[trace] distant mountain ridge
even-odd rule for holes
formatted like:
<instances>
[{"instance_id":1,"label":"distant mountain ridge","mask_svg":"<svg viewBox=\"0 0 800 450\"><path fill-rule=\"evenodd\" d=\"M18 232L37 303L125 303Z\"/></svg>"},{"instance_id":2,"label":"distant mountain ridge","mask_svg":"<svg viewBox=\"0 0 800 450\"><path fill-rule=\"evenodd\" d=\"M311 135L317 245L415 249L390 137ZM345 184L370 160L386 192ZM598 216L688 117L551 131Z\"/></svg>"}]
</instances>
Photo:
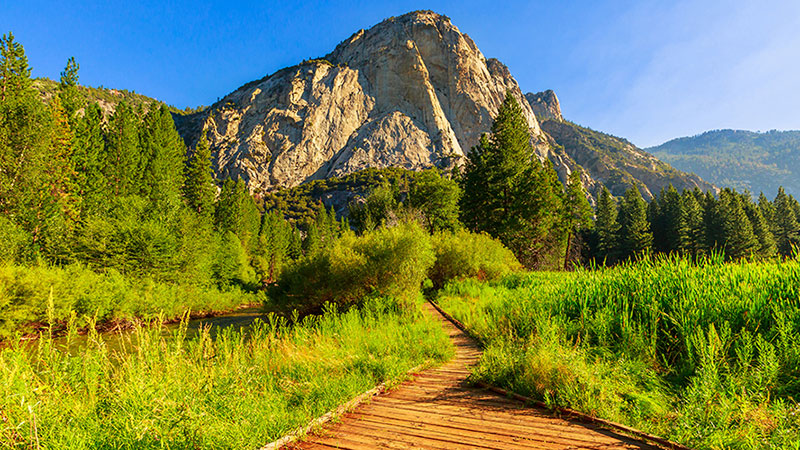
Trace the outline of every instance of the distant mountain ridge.
<instances>
[{"instance_id":1,"label":"distant mountain ridge","mask_svg":"<svg viewBox=\"0 0 800 450\"><path fill-rule=\"evenodd\" d=\"M740 130L713 130L695 136L678 138L647 149L659 158L682 170L692 171L707 180L721 187L731 187L741 191L748 190L755 195L764 192L770 199L774 196L779 186L783 186L789 194L796 196L800 195L800 131L780 131L756 132Z\"/></svg>"},{"instance_id":2,"label":"distant mountain ridge","mask_svg":"<svg viewBox=\"0 0 800 450\"><path fill-rule=\"evenodd\" d=\"M526 97L536 115L542 129L551 140L551 144L575 165L590 174L591 180L584 180L585 186L595 199L604 185L615 196L622 196L627 189L636 185L644 198L649 200L671 184L679 190L699 188L704 191L716 189L715 187L694 174L679 171L624 139L584 127L564 119L557 96L551 89L540 93L527 93Z\"/></svg>"},{"instance_id":3,"label":"distant mountain ridge","mask_svg":"<svg viewBox=\"0 0 800 450\"><path fill-rule=\"evenodd\" d=\"M191 147L204 133L211 144L213 163L219 176L243 178L252 192L267 192L333 176L342 176L366 168L400 167L413 170L435 167L447 169L463 164L467 152L476 144L482 133L488 132L507 90L519 100L530 129L532 144L539 159L551 161L563 182L572 170L581 170L583 183L594 195L606 183L618 196L628 187L640 182L645 197L671 182L679 187L709 189L713 187L693 175L676 171L632 146L616 145L615 156L597 154L595 145L572 146L564 132L555 137L543 130L539 122L549 120L563 124L557 98L552 91L524 96L508 68L495 59L485 58L470 37L454 26L447 17L428 11L418 11L390 18L368 29L356 32L323 58L309 60L246 84L200 113L175 117L178 130ZM579 129L586 136L589 130Z\"/></svg>"}]
</instances>

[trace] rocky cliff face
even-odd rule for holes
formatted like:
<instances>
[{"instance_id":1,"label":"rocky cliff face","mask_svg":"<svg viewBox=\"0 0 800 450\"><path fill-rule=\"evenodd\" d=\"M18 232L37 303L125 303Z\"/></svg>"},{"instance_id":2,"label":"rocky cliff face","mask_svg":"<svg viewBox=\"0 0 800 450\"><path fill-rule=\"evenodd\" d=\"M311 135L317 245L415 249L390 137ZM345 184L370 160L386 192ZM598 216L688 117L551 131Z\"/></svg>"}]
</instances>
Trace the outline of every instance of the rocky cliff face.
<instances>
[{"instance_id":1,"label":"rocky cliff face","mask_svg":"<svg viewBox=\"0 0 800 450\"><path fill-rule=\"evenodd\" d=\"M570 129L559 129L555 124L543 131L539 120L564 125L558 100L552 91L524 95L506 66L494 59L486 59L469 36L460 32L447 17L421 10L384 21L367 30L358 31L323 58L304 62L243 86L204 111L188 116L174 116L179 130L191 147L205 133L210 143L218 176L242 178L254 193L295 186L312 180L345 175L365 168L402 167L413 171L435 166L446 170L462 163L466 154L489 128L508 90L519 100L532 135L532 143L540 160L550 159L562 180L579 167L586 187L594 194L604 182L615 192L639 180L646 186L644 195L667 179L683 179L683 173L665 178L665 171L644 169L637 151L616 152L621 158L609 158L600 154L597 146L570 144L581 140L568 137ZM693 186L691 180L679 185ZM648 159L644 166L656 164Z\"/></svg>"},{"instance_id":2,"label":"rocky cliff face","mask_svg":"<svg viewBox=\"0 0 800 450\"><path fill-rule=\"evenodd\" d=\"M525 94L525 98L529 103L537 119L541 121L550 120L563 121L559 100L556 95L552 90L547 90L536 94L532 93Z\"/></svg>"},{"instance_id":3,"label":"rocky cliff face","mask_svg":"<svg viewBox=\"0 0 800 450\"><path fill-rule=\"evenodd\" d=\"M461 32L445 17L429 12L416 12L386 20L368 30L360 30L323 59L305 62L244 86L203 112L186 118L175 118L180 130L191 146L206 129L220 176L243 177L253 191L295 186L305 181L350 173L363 168L395 166L415 170L433 166L449 168L459 163L484 132L488 131L508 89L521 101L540 157L547 154L548 145L534 114L507 68L496 60L486 59L469 37Z\"/></svg>"}]
</instances>

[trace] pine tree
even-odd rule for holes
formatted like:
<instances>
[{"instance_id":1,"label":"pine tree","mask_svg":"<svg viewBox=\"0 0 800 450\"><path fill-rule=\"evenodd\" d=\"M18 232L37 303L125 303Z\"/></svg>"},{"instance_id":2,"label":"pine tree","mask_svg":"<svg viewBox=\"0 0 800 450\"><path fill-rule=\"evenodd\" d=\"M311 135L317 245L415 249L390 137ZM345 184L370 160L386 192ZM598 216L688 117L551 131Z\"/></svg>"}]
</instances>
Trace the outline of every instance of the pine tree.
<instances>
[{"instance_id":1,"label":"pine tree","mask_svg":"<svg viewBox=\"0 0 800 450\"><path fill-rule=\"evenodd\" d=\"M248 251L255 247L251 245L258 235L261 221L260 215L251 195L242 180L226 179L223 184L216 207L215 216L215 226L220 233L231 232L238 236Z\"/></svg>"},{"instance_id":2,"label":"pine tree","mask_svg":"<svg viewBox=\"0 0 800 450\"><path fill-rule=\"evenodd\" d=\"M763 217L766 221L771 231L774 235L775 231L774 225L775 219L774 217L775 211L774 207L772 203L766 196L763 192L760 192L758 200L758 207Z\"/></svg>"},{"instance_id":3,"label":"pine tree","mask_svg":"<svg viewBox=\"0 0 800 450\"><path fill-rule=\"evenodd\" d=\"M706 239L705 236L704 213L703 208L697 200L697 196L692 191L684 191L681 197L681 209L683 212L685 231L682 238L681 249L684 252L696 257L704 252Z\"/></svg>"},{"instance_id":4,"label":"pine tree","mask_svg":"<svg viewBox=\"0 0 800 450\"><path fill-rule=\"evenodd\" d=\"M79 76L78 75L79 66L74 57L70 57L65 68L61 73L59 88L59 97L63 106L66 116L74 129L75 126L76 112L84 106L85 100L78 87Z\"/></svg>"},{"instance_id":5,"label":"pine tree","mask_svg":"<svg viewBox=\"0 0 800 450\"><path fill-rule=\"evenodd\" d=\"M582 232L592 227L592 218L593 214L584 189L579 171L575 170L569 174L566 190L564 203L565 207L564 225L567 230L566 246L564 263L564 267L568 269L570 260L574 258L574 254L580 254L580 244L579 240Z\"/></svg>"},{"instance_id":6,"label":"pine tree","mask_svg":"<svg viewBox=\"0 0 800 450\"><path fill-rule=\"evenodd\" d=\"M189 207L191 209L203 217L211 218L214 211L214 202L216 194L216 186L214 182L214 173L212 168L210 148L207 141L204 136L199 140L194 152L192 154L187 163L185 175L184 190L184 196Z\"/></svg>"},{"instance_id":7,"label":"pine tree","mask_svg":"<svg viewBox=\"0 0 800 450\"><path fill-rule=\"evenodd\" d=\"M167 107L163 105L159 108L152 107L145 117L140 133L141 165L143 169L142 174L142 181L138 191L149 199L153 210L163 217L170 217L174 211L180 204L180 195L183 178L183 163L186 151L182 140L175 129L174 122Z\"/></svg>"},{"instance_id":8,"label":"pine tree","mask_svg":"<svg viewBox=\"0 0 800 450\"><path fill-rule=\"evenodd\" d=\"M260 253L265 258L265 265L261 270L262 279L269 283L276 280L285 266L292 258L291 254L292 236L295 231L293 227L287 222L282 214L278 212L267 212L262 217L262 225L259 233Z\"/></svg>"},{"instance_id":9,"label":"pine tree","mask_svg":"<svg viewBox=\"0 0 800 450\"><path fill-rule=\"evenodd\" d=\"M109 186L107 195L116 197L140 194L142 177L142 159L139 144L139 120L134 111L124 102L120 102L117 106L114 114L109 120L106 131L106 139L104 156L103 160L104 174Z\"/></svg>"},{"instance_id":10,"label":"pine tree","mask_svg":"<svg viewBox=\"0 0 800 450\"><path fill-rule=\"evenodd\" d=\"M657 250L667 253L681 250L683 240L686 233L685 219L681 207L680 195L674 187L670 184L667 190L663 191L659 199L658 199L662 228L659 232L661 236L662 247Z\"/></svg>"},{"instance_id":11,"label":"pine tree","mask_svg":"<svg viewBox=\"0 0 800 450\"><path fill-rule=\"evenodd\" d=\"M731 259L737 259L751 255L757 252L759 247L759 242L753 231L752 225L744 209L740 195L727 188L720 191L720 198L717 204L717 217L721 226L721 244L726 256Z\"/></svg>"},{"instance_id":12,"label":"pine tree","mask_svg":"<svg viewBox=\"0 0 800 450\"><path fill-rule=\"evenodd\" d=\"M651 230L654 236L653 247L655 252L665 252L667 247L665 236L665 227L664 218L661 212L659 199L663 199L666 190L662 189L658 196L649 203L647 209L647 217L650 224Z\"/></svg>"},{"instance_id":13,"label":"pine tree","mask_svg":"<svg viewBox=\"0 0 800 450\"><path fill-rule=\"evenodd\" d=\"M540 164L533 152L529 127L518 102L511 93L507 92L506 97L493 123L490 136L483 135L479 143L467 156L467 162L462 180L464 193L461 210L464 223L471 229L488 233L498 238L512 250L523 264L532 267L541 264L563 236L563 230L558 227L563 205L563 193L551 164Z\"/></svg>"},{"instance_id":14,"label":"pine tree","mask_svg":"<svg viewBox=\"0 0 800 450\"><path fill-rule=\"evenodd\" d=\"M647 218L647 205L640 193L638 187L631 187L626 192L620 207L618 219L620 226L620 233L621 253L623 258L629 258L650 251L652 247L653 238Z\"/></svg>"},{"instance_id":15,"label":"pine tree","mask_svg":"<svg viewBox=\"0 0 800 450\"><path fill-rule=\"evenodd\" d=\"M618 213L616 203L607 188L603 187L597 203L595 227L597 238L597 256L608 263L614 263L618 257L618 252L620 247Z\"/></svg>"},{"instance_id":16,"label":"pine tree","mask_svg":"<svg viewBox=\"0 0 800 450\"><path fill-rule=\"evenodd\" d=\"M709 191L703 195L701 204L704 211L704 232L706 241L705 247L710 253L712 250L722 248L725 240L723 229L724 216L721 214L719 202Z\"/></svg>"},{"instance_id":17,"label":"pine tree","mask_svg":"<svg viewBox=\"0 0 800 450\"><path fill-rule=\"evenodd\" d=\"M60 133L53 134L56 123L53 112L42 103L30 80L30 68L22 45L15 41L11 33L0 38L0 212L22 227L30 236L34 248L40 248L48 227L59 221L62 208L54 194L60 193L57 176L61 174L60 170L52 171L61 167L61 160L53 161L48 154L52 149L51 145L62 143L52 137L61 138Z\"/></svg>"},{"instance_id":18,"label":"pine tree","mask_svg":"<svg viewBox=\"0 0 800 450\"><path fill-rule=\"evenodd\" d=\"M51 128L50 145L47 154L48 161L44 165L51 197L57 203L65 216L72 220L77 220L79 213L81 198L77 195L78 189L75 182L76 174L72 163L74 138L69 123L66 112L62 107L59 97L53 97L51 109L53 124Z\"/></svg>"},{"instance_id":19,"label":"pine tree","mask_svg":"<svg viewBox=\"0 0 800 450\"><path fill-rule=\"evenodd\" d=\"M103 201L108 185L103 170L105 147L103 127L103 113L98 104L94 103L87 106L83 118L75 118L76 126L72 159L72 163L76 173L76 185L82 201L84 216L100 210L105 206Z\"/></svg>"},{"instance_id":20,"label":"pine tree","mask_svg":"<svg viewBox=\"0 0 800 450\"><path fill-rule=\"evenodd\" d=\"M755 236L758 242L758 246L756 252L760 257L769 258L775 256L777 251L776 242L767 222L763 216L759 207L752 202L749 194L742 194L741 199L745 212L749 219Z\"/></svg>"},{"instance_id":21,"label":"pine tree","mask_svg":"<svg viewBox=\"0 0 800 450\"><path fill-rule=\"evenodd\" d=\"M775 212L773 223L778 250L781 255L788 256L792 254L793 246L800 244L800 225L794 206L793 199L785 193L783 187L780 187L777 195L773 203Z\"/></svg>"}]
</instances>

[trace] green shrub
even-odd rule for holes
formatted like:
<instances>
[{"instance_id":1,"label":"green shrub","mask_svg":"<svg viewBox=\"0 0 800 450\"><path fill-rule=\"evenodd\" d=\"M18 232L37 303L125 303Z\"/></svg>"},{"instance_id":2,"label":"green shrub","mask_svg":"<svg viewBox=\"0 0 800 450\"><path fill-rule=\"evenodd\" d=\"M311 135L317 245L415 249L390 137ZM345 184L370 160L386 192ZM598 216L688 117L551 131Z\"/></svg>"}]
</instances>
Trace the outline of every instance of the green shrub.
<instances>
[{"instance_id":1,"label":"green shrub","mask_svg":"<svg viewBox=\"0 0 800 450\"><path fill-rule=\"evenodd\" d=\"M358 306L371 296L390 296L406 301L417 295L421 284L434 261L434 254L429 236L417 223L404 223L395 227L379 229L359 236L349 233L313 255L303 258L287 267L279 277L277 285L270 289L269 296L278 304L290 310L296 310L302 314L319 311L327 301L342 307Z\"/></svg>"},{"instance_id":2,"label":"green shrub","mask_svg":"<svg viewBox=\"0 0 800 450\"><path fill-rule=\"evenodd\" d=\"M477 278L481 280L496 280L522 267L512 252L505 247L498 241L486 234L480 234L462 230L455 232L441 232L434 235L433 242L436 258L435 262L428 274L435 288L441 288L449 280L469 278Z\"/></svg>"}]
</instances>

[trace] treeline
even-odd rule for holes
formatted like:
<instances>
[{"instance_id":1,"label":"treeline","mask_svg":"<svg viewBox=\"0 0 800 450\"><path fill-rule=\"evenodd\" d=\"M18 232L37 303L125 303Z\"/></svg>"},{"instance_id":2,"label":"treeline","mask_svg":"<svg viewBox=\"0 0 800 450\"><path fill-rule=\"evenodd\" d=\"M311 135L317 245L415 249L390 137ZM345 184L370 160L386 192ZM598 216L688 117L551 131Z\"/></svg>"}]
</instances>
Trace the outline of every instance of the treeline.
<instances>
[{"instance_id":1,"label":"treeline","mask_svg":"<svg viewBox=\"0 0 800 450\"><path fill-rule=\"evenodd\" d=\"M781 188L772 202L762 192L756 203L749 192L740 193L728 188L722 190L716 198L711 192L704 193L697 189L680 192L671 186L661 191L648 205L642 198L637 188L630 188L618 203L606 189L601 194L597 203L595 227L585 232L588 258L611 264L646 253L677 253L695 257L721 251L730 260L744 257L766 258L791 256L800 244L800 203Z\"/></svg>"}]
</instances>

